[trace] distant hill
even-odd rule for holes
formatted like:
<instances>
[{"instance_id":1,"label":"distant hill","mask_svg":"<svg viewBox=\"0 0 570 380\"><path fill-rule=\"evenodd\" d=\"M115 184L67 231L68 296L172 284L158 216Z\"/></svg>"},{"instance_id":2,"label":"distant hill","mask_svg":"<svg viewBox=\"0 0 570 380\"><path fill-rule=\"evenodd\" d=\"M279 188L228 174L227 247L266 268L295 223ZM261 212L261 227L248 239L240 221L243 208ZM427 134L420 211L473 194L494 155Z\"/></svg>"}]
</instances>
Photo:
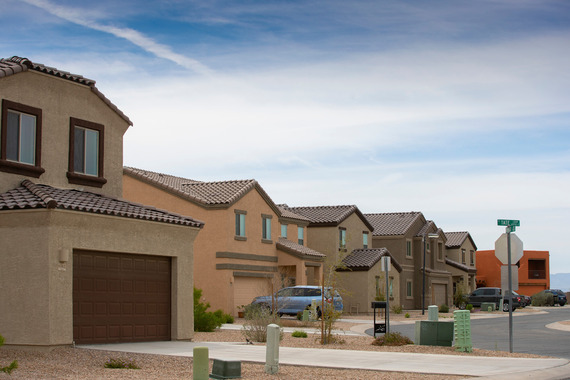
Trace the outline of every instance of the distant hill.
<instances>
[{"instance_id":1,"label":"distant hill","mask_svg":"<svg viewBox=\"0 0 570 380\"><path fill-rule=\"evenodd\" d=\"M556 274L550 274L550 285L551 289L560 289L565 292L570 292L570 273L560 273Z\"/></svg>"}]
</instances>

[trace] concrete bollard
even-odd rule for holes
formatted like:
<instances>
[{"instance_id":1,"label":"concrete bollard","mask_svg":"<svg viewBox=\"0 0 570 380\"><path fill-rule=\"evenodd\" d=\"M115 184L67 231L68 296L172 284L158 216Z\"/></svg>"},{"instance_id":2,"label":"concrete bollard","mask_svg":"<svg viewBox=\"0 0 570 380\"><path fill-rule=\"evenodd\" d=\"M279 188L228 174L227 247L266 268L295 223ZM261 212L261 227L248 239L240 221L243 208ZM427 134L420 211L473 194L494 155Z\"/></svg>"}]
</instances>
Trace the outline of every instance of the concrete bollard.
<instances>
[{"instance_id":1,"label":"concrete bollard","mask_svg":"<svg viewBox=\"0 0 570 380\"><path fill-rule=\"evenodd\" d=\"M317 301L313 299L311 303L310 312L310 319L311 321L315 321L318 320L317 303Z\"/></svg>"},{"instance_id":2,"label":"concrete bollard","mask_svg":"<svg viewBox=\"0 0 570 380\"><path fill-rule=\"evenodd\" d=\"M429 306L428 307L428 320L431 321L438 321L438 311L439 313L438 306L436 305L431 305Z\"/></svg>"},{"instance_id":3,"label":"concrete bollard","mask_svg":"<svg viewBox=\"0 0 570 380\"><path fill-rule=\"evenodd\" d=\"M209 349L206 347L193 347L193 380L209 380Z\"/></svg>"},{"instance_id":4,"label":"concrete bollard","mask_svg":"<svg viewBox=\"0 0 570 380\"><path fill-rule=\"evenodd\" d=\"M273 324L267 325L267 333L266 356L265 373L272 374L277 374L279 367L279 351L280 329L279 325Z\"/></svg>"}]
</instances>

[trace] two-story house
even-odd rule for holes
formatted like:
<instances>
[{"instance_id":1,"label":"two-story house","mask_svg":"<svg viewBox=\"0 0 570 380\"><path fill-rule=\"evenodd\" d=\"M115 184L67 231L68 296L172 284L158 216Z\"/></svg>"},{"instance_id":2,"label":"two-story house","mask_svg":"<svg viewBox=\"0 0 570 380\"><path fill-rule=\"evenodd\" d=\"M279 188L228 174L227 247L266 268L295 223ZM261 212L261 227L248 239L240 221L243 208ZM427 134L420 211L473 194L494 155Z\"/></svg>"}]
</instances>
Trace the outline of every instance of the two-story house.
<instances>
[{"instance_id":1,"label":"two-story house","mask_svg":"<svg viewBox=\"0 0 570 380\"><path fill-rule=\"evenodd\" d=\"M452 301L452 289L451 274L447 269L445 261L445 236L442 230L438 228L433 221L427 221L421 212L400 212L398 213L384 213L364 214L367 219L373 227L372 247L379 248L387 248L396 259L403 269L400 275L401 303L404 309L418 309L433 304L440 305L445 304L450 305Z\"/></svg>"},{"instance_id":2,"label":"two-story house","mask_svg":"<svg viewBox=\"0 0 570 380\"><path fill-rule=\"evenodd\" d=\"M384 273L380 269L380 259L384 256L390 256L390 252L386 249L374 249L371 245L372 226L355 205L294 207L280 205L284 209L309 219L307 230L308 246L327 255L325 271L326 276L336 272L338 276L337 284L341 289L346 310L354 312L370 312L370 302L382 293L386 294ZM392 294L397 294L399 300L399 273L401 269L397 261L393 259L393 269L389 276Z\"/></svg>"},{"instance_id":3,"label":"two-story house","mask_svg":"<svg viewBox=\"0 0 570 380\"><path fill-rule=\"evenodd\" d=\"M293 215L284 215L256 180L238 180L214 182L203 182L135 168L124 167L124 197L129 200L149 204L181 214L192 215L206 223L196 240L194 247L194 286L203 290L203 295L213 310L221 309L236 316L240 306L249 304L257 296L269 294L284 286L295 284L318 284L321 268L325 255L303 245L300 228L305 228L306 221L295 219ZM291 236L299 232L300 239L296 240L284 239L281 235ZM283 225L289 226L285 232Z\"/></svg>"},{"instance_id":4,"label":"two-story house","mask_svg":"<svg viewBox=\"0 0 570 380\"><path fill-rule=\"evenodd\" d=\"M453 289L453 295L456 291L460 286L465 294L471 293L476 287L476 281L475 277L477 273L476 266L476 257L475 253L477 248L469 232L463 231L459 232L444 232L447 239L446 244L446 256L445 260L448 267L448 271L452 273Z\"/></svg>"},{"instance_id":5,"label":"two-story house","mask_svg":"<svg viewBox=\"0 0 570 380\"><path fill-rule=\"evenodd\" d=\"M193 243L203 223L194 219L122 200L122 169L123 135L132 122L98 90L93 80L30 61L25 58L0 59L0 84L1 114L0 137L0 326L7 345L29 347L98 343L189 339L193 337L192 293Z\"/></svg>"}]
</instances>

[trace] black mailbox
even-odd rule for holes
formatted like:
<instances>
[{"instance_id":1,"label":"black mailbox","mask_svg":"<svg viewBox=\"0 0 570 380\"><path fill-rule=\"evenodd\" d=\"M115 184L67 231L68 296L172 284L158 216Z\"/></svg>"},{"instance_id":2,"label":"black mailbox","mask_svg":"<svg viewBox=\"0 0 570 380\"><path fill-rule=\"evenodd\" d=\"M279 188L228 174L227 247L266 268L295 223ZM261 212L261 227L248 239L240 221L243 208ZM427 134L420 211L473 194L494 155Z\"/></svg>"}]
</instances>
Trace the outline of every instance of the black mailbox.
<instances>
[{"instance_id":1,"label":"black mailbox","mask_svg":"<svg viewBox=\"0 0 570 380\"><path fill-rule=\"evenodd\" d=\"M386 309L387 307L387 302L383 301L371 301L371 306L374 310L374 338L376 338L376 334L385 333L387 332L387 327L386 316L388 312L388 310L386 310L384 314L385 318L385 319L384 323L376 323L376 309Z\"/></svg>"}]
</instances>

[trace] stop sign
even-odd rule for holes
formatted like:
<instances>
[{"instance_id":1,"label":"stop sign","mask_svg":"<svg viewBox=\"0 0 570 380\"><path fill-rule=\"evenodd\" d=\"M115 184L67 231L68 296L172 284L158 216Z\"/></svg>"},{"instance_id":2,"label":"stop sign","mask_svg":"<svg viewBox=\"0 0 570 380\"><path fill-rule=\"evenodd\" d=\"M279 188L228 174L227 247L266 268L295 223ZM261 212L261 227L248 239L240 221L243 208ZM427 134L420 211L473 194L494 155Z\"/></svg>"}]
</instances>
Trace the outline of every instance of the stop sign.
<instances>
[{"instance_id":1,"label":"stop sign","mask_svg":"<svg viewBox=\"0 0 570 380\"><path fill-rule=\"evenodd\" d=\"M495 255L503 264L508 265L508 255L507 234L503 233L495 242ZM522 258L523 254L523 242L514 233L510 233L511 241L511 264L515 264Z\"/></svg>"}]
</instances>

